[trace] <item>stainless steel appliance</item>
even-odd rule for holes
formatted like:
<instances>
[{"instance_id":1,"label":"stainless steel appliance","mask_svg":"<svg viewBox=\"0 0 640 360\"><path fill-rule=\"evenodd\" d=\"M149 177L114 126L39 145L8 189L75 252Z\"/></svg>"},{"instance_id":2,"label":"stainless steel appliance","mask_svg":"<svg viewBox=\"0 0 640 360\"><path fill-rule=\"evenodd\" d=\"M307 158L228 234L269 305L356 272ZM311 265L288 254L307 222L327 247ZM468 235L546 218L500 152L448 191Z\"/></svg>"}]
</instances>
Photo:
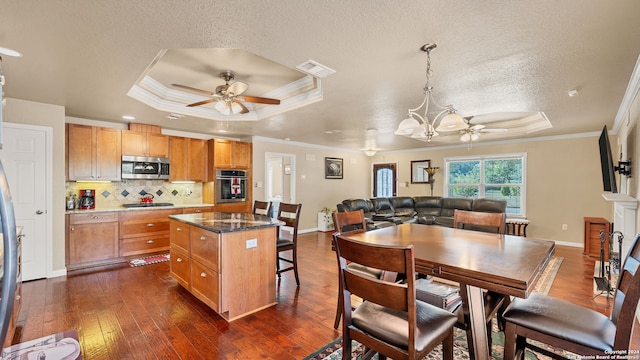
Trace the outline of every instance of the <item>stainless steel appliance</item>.
<instances>
[{"instance_id":1,"label":"stainless steel appliance","mask_svg":"<svg viewBox=\"0 0 640 360\"><path fill-rule=\"evenodd\" d=\"M215 192L216 196L215 203L226 203L243 202L247 201L248 180L247 171L243 170L228 170L218 169L216 172L216 181Z\"/></svg>"},{"instance_id":2,"label":"stainless steel appliance","mask_svg":"<svg viewBox=\"0 0 640 360\"><path fill-rule=\"evenodd\" d=\"M122 179L169 179L170 171L170 162L168 158L122 155L122 173L121 175Z\"/></svg>"},{"instance_id":3,"label":"stainless steel appliance","mask_svg":"<svg viewBox=\"0 0 640 360\"><path fill-rule=\"evenodd\" d=\"M19 279L18 266L18 255L19 247L15 220L15 216L7 179L1 161L0 163L0 219L2 231L0 245L0 254L4 254L0 258L0 319L1 323L0 330L0 341L4 342L5 338L9 332L13 333L13 329L9 329L13 309L15 305L17 288Z\"/></svg>"}]
</instances>

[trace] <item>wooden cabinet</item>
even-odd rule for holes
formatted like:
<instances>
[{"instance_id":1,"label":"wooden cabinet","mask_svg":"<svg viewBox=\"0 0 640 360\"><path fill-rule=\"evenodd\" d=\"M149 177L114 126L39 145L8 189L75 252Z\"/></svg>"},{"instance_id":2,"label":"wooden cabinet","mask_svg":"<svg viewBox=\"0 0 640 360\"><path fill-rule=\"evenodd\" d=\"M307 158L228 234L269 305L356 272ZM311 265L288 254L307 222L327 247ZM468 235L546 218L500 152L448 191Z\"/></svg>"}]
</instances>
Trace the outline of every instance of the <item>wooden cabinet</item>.
<instances>
[{"instance_id":1,"label":"wooden cabinet","mask_svg":"<svg viewBox=\"0 0 640 360\"><path fill-rule=\"evenodd\" d=\"M228 321L233 320L275 304L275 291L276 227L218 233L172 219L171 224L171 276L194 295ZM184 242L188 233L189 245Z\"/></svg>"},{"instance_id":2,"label":"wooden cabinet","mask_svg":"<svg viewBox=\"0 0 640 360\"><path fill-rule=\"evenodd\" d=\"M207 144L206 140L178 137L171 136L169 140L170 160L171 171L170 172L170 181L189 181L202 182L206 180Z\"/></svg>"},{"instance_id":3,"label":"wooden cabinet","mask_svg":"<svg viewBox=\"0 0 640 360\"><path fill-rule=\"evenodd\" d=\"M67 179L71 181L94 180L117 181L121 180L121 129L104 128L72 124L67 124L67 136L68 140L67 149L67 166L68 170Z\"/></svg>"},{"instance_id":4,"label":"wooden cabinet","mask_svg":"<svg viewBox=\"0 0 640 360\"><path fill-rule=\"evenodd\" d=\"M172 209L168 210L147 210L124 212L120 212L119 253L122 257L152 253L169 250L170 224L168 216L181 213L181 209Z\"/></svg>"},{"instance_id":5,"label":"wooden cabinet","mask_svg":"<svg viewBox=\"0 0 640 360\"><path fill-rule=\"evenodd\" d=\"M67 215L68 219L67 250L67 266L70 268L75 268L97 263L104 262L118 258L118 213L114 212L110 212L100 213L92 212L85 214L71 214Z\"/></svg>"},{"instance_id":6,"label":"wooden cabinet","mask_svg":"<svg viewBox=\"0 0 640 360\"><path fill-rule=\"evenodd\" d=\"M200 207L189 207L183 208L183 214L199 213L212 212L214 211L214 206L204 206Z\"/></svg>"},{"instance_id":7,"label":"wooden cabinet","mask_svg":"<svg viewBox=\"0 0 640 360\"><path fill-rule=\"evenodd\" d=\"M169 136L160 134L139 132L138 131L122 130L122 154L126 155L160 157L169 157Z\"/></svg>"},{"instance_id":8,"label":"wooden cabinet","mask_svg":"<svg viewBox=\"0 0 640 360\"><path fill-rule=\"evenodd\" d=\"M246 169L251 169L252 147L252 143L240 142L222 139L213 139L209 141L209 159L212 159L212 163L209 164L209 177L212 182L215 178L215 168Z\"/></svg>"},{"instance_id":9,"label":"wooden cabinet","mask_svg":"<svg viewBox=\"0 0 640 360\"><path fill-rule=\"evenodd\" d=\"M604 252L605 261L608 261L609 257L609 235L612 230L611 223L606 219L599 217L584 217L584 254L590 257L600 259L600 252L601 246L600 233L601 229L605 231Z\"/></svg>"}]
</instances>

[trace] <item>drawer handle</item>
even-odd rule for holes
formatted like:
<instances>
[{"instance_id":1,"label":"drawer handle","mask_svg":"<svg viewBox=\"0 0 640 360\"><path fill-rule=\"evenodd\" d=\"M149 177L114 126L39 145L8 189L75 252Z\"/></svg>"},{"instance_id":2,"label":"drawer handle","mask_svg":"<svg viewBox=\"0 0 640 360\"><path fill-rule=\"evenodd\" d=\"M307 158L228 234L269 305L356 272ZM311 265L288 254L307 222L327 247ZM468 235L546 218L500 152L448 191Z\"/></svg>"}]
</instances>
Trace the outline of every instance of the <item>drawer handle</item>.
<instances>
[{"instance_id":1,"label":"drawer handle","mask_svg":"<svg viewBox=\"0 0 640 360\"><path fill-rule=\"evenodd\" d=\"M180 231L182 231L182 229L183 228L179 227L175 230Z\"/></svg>"},{"instance_id":2,"label":"drawer handle","mask_svg":"<svg viewBox=\"0 0 640 360\"><path fill-rule=\"evenodd\" d=\"M195 210L195 213L200 213L203 211L199 210Z\"/></svg>"},{"instance_id":3,"label":"drawer handle","mask_svg":"<svg viewBox=\"0 0 640 360\"><path fill-rule=\"evenodd\" d=\"M153 244L154 242L154 240L149 240L145 243L149 244Z\"/></svg>"},{"instance_id":4,"label":"drawer handle","mask_svg":"<svg viewBox=\"0 0 640 360\"><path fill-rule=\"evenodd\" d=\"M203 278L206 278L206 274L207 273L203 272L199 275Z\"/></svg>"},{"instance_id":5,"label":"drawer handle","mask_svg":"<svg viewBox=\"0 0 640 360\"><path fill-rule=\"evenodd\" d=\"M155 225L153 223L149 223L145 226L149 227L153 227Z\"/></svg>"},{"instance_id":6,"label":"drawer handle","mask_svg":"<svg viewBox=\"0 0 640 360\"><path fill-rule=\"evenodd\" d=\"M183 261L182 258L177 258L176 261L180 263L181 262Z\"/></svg>"},{"instance_id":7,"label":"drawer handle","mask_svg":"<svg viewBox=\"0 0 640 360\"><path fill-rule=\"evenodd\" d=\"M96 220L100 218L99 216L95 215L91 218L95 220Z\"/></svg>"},{"instance_id":8,"label":"drawer handle","mask_svg":"<svg viewBox=\"0 0 640 360\"><path fill-rule=\"evenodd\" d=\"M70 230L73 231L76 229L73 227L71 227Z\"/></svg>"},{"instance_id":9,"label":"drawer handle","mask_svg":"<svg viewBox=\"0 0 640 360\"><path fill-rule=\"evenodd\" d=\"M200 239L200 240L205 241L206 239L206 237L205 236L201 236Z\"/></svg>"}]
</instances>

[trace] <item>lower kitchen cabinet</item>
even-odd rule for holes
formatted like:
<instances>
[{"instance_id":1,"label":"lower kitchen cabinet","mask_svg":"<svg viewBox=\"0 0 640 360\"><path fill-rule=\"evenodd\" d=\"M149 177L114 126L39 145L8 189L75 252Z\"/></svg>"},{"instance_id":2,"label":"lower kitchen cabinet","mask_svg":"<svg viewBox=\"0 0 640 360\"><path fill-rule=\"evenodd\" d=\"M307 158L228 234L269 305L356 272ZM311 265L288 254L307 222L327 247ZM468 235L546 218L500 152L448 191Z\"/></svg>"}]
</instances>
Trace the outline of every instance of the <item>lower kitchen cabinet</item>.
<instances>
[{"instance_id":1,"label":"lower kitchen cabinet","mask_svg":"<svg viewBox=\"0 0 640 360\"><path fill-rule=\"evenodd\" d=\"M112 261L117 261L118 255L118 231L119 227L118 220L118 213L114 212L106 213L67 214L68 227L67 242L67 264L69 268L81 267L97 263L102 263Z\"/></svg>"},{"instance_id":2,"label":"lower kitchen cabinet","mask_svg":"<svg viewBox=\"0 0 640 360\"><path fill-rule=\"evenodd\" d=\"M168 216L182 213L182 209L171 209L169 210L147 210L123 212L120 213L120 256L124 257L165 251L169 249L169 243L170 229Z\"/></svg>"}]
</instances>

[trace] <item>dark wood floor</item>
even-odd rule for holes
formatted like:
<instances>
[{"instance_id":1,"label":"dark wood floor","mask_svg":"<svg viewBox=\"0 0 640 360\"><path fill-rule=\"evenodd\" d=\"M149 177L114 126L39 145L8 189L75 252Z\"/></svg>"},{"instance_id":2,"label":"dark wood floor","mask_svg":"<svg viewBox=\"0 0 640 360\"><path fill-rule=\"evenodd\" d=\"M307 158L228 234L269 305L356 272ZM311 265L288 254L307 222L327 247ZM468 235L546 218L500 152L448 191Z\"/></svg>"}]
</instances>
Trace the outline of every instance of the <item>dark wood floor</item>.
<instances>
[{"instance_id":1,"label":"dark wood floor","mask_svg":"<svg viewBox=\"0 0 640 360\"><path fill-rule=\"evenodd\" d=\"M335 255L331 250L330 237L324 233L300 234L299 253L301 287L296 287L292 272L283 275L277 290L277 305L229 324L178 285L169 275L169 262L134 268L123 265L71 272L65 277L23 283L23 306L19 318L19 327L13 343L25 341L70 329L78 329L84 359L300 359L341 335L339 331L333 329L337 292L337 269ZM605 298L592 299L592 281L594 260L582 256L582 249L558 246L555 254L565 258L549 294L609 314ZM634 340L634 348L639 349L640 341Z\"/></svg>"}]
</instances>

